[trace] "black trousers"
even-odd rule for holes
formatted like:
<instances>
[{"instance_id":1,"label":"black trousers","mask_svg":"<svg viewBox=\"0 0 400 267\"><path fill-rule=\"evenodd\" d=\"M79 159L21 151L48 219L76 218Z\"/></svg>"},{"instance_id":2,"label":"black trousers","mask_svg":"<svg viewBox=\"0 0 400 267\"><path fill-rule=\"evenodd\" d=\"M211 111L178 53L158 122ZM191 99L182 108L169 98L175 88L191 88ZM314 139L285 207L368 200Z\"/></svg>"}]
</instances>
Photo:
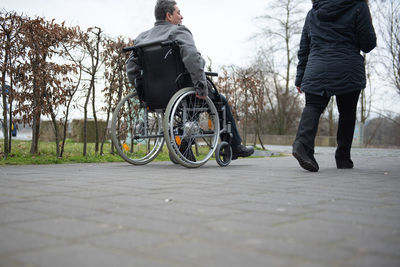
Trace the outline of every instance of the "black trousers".
<instances>
[{"instance_id":1,"label":"black trousers","mask_svg":"<svg viewBox=\"0 0 400 267\"><path fill-rule=\"evenodd\" d=\"M235 120L232 113L231 109L225 96L221 94L220 93L220 98L225 107L226 113L226 121L231 123L232 138L231 143L232 147L238 146L241 144L242 140L236 125Z\"/></svg>"},{"instance_id":2,"label":"black trousers","mask_svg":"<svg viewBox=\"0 0 400 267\"><path fill-rule=\"evenodd\" d=\"M234 118L229 104L226 98L223 94L219 93L218 92L216 96L216 92L213 85L209 82L208 85L208 94L212 101L216 101L214 100L219 99L218 101L221 101L225 107L226 122L231 124L231 131L232 135L231 146L234 147L241 145L242 141L241 137Z\"/></svg>"},{"instance_id":3,"label":"black trousers","mask_svg":"<svg viewBox=\"0 0 400 267\"><path fill-rule=\"evenodd\" d=\"M352 144L355 126L357 106L358 101L361 90L357 90L349 93L336 96L337 107L339 112L339 118L337 134L337 144L338 146L336 152L335 157L339 159L350 159L350 152ZM295 140L303 144L311 155L314 154L315 138L317 133L319 121L321 115L330 101L330 96L322 96L306 93L306 105L303 111Z\"/></svg>"}]
</instances>

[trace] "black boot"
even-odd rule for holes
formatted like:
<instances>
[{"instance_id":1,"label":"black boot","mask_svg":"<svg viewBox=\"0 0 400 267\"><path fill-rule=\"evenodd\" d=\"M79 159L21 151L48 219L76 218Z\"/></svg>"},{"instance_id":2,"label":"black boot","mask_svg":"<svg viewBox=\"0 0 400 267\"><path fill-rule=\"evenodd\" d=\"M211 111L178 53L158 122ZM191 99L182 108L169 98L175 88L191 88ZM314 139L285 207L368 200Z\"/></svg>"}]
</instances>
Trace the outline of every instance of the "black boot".
<instances>
[{"instance_id":1,"label":"black boot","mask_svg":"<svg viewBox=\"0 0 400 267\"><path fill-rule=\"evenodd\" d=\"M336 160L336 165L338 169L352 169L354 166L353 161L350 159L345 159L335 158Z\"/></svg>"},{"instance_id":2,"label":"black boot","mask_svg":"<svg viewBox=\"0 0 400 267\"><path fill-rule=\"evenodd\" d=\"M293 153L292 151L293 156L297 159L301 167L311 172L316 172L320 169L317 162L312 154L307 153L305 146L301 143L297 141L295 141L293 145Z\"/></svg>"},{"instance_id":3,"label":"black boot","mask_svg":"<svg viewBox=\"0 0 400 267\"><path fill-rule=\"evenodd\" d=\"M354 167L353 161L350 158L350 149L337 148L335 155L336 165L338 169L350 169Z\"/></svg>"}]
</instances>

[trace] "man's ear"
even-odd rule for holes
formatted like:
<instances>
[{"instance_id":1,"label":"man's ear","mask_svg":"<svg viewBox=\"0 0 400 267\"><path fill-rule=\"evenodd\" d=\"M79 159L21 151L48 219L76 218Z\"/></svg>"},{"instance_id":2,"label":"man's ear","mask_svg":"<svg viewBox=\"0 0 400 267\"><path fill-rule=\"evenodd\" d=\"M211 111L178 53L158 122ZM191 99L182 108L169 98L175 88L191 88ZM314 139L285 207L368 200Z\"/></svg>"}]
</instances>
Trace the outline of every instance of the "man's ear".
<instances>
[{"instance_id":1,"label":"man's ear","mask_svg":"<svg viewBox=\"0 0 400 267\"><path fill-rule=\"evenodd\" d=\"M168 12L166 14L166 21L167 21L171 22L172 20L172 14Z\"/></svg>"}]
</instances>

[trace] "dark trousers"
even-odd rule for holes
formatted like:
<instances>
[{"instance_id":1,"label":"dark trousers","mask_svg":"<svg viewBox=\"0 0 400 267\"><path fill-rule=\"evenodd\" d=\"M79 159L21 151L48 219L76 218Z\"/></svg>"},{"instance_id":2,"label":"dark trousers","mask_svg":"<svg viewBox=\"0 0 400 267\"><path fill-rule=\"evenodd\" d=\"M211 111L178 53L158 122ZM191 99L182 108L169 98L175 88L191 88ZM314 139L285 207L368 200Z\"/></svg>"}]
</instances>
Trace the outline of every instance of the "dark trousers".
<instances>
[{"instance_id":1,"label":"dark trousers","mask_svg":"<svg viewBox=\"0 0 400 267\"><path fill-rule=\"evenodd\" d=\"M208 94L212 101L221 101L225 108L226 122L231 124L231 134L232 132L231 146L234 147L241 145L242 141L241 137L238 130L229 104L226 98L223 94L218 93L216 89L214 89L214 85L212 83L208 82Z\"/></svg>"},{"instance_id":2,"label":"dark trousers","mask_svg":"<svg viewBox=\"0 0 400 267\"><path fill-rule=\"evenodd\" d=\"M226 112L226 121L231 123L232 138L231 143L232 147L234 147L240 145L242 141L238 130L231 110L227 100L225 96L221 94L220 95L220 99L223 104L224 104Z\"/></svg>"},{"instance_id":3,"label":"dark trousers","mask_svg":"<svg viewBox=\"0 0 400 267\"><path fill-rule=\"evenodd\" d=\"M339 118L337 134L337 148L335 157L341 159L350 159L350 152L352 144L355 126L357 105L361 90L357 90L346 94L336 96L337 107L339 112ZM310 154L314 154L315 138L317 133L320 116L330 101L330 96L322 96L306 93L306 105L303 111L295 140L303 143Z\"/></svg>"}]
</instances>

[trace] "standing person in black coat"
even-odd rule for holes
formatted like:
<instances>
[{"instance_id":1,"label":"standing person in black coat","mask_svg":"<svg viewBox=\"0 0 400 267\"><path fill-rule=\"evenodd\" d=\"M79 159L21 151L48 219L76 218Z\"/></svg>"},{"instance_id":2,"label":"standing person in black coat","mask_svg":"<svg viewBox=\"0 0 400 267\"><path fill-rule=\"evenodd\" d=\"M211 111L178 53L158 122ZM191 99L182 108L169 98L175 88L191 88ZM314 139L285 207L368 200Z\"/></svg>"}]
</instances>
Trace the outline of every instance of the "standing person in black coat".
<instances>
[{"instance_id":1,"label":"standing person in black coat","mask_svg":"<svg viewBox=\"0 0 400 267\"><path fill-rule=\"evenodd\" d=\"M353 168L353 163L350 154L356 119L357 104L360 93L366 86L364 59L360 54L360 50L368 54L376 45L376 36L367 1L363 0L314 0L312 9L308 12L303 29L298 56L299 60L295 84L299 92L305 92L306 104L302 114L296 138L293 144L293 156L298 160L301 167L309 171L315 172L319 170L318 164L314 157L314 145L320 117L330 100L331 96L335 95L339 114L337 137L337 149L335 155L337 168Z\"/></svg>"}]
</instances>

